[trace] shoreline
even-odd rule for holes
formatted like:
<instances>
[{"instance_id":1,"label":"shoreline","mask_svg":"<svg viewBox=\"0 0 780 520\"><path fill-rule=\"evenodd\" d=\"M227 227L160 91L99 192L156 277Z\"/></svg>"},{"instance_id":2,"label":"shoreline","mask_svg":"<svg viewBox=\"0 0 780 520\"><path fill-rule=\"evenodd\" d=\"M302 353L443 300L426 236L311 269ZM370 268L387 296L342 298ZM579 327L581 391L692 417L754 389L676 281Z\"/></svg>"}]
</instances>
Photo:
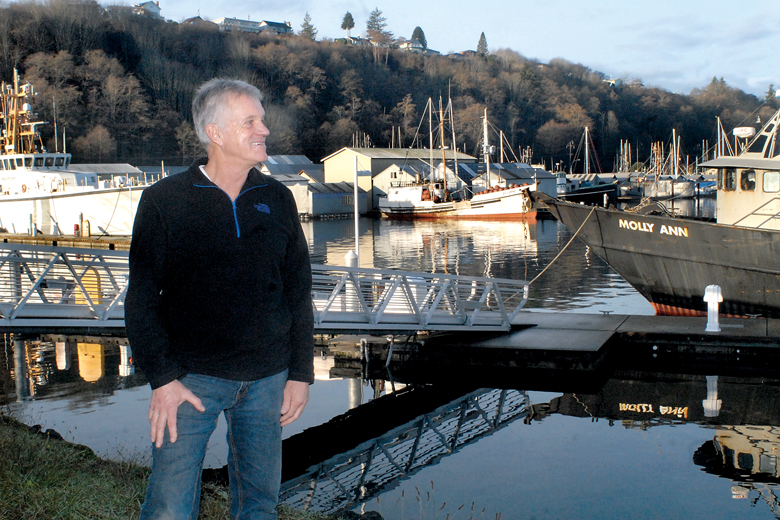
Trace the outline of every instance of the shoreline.
<instances>
[{"instance_id":1,"label":"shoreline","mask_svg":"<svg viewBox=\"0 0 780 520\"><path fill-rule=\"evenodd\" d=\"M29 426L0 413L0 486L0 518L11 520L88 518L93 519L124 520L138 518L151 469L129 462L117 462L101 459L88 447L67 442L54 430L43 431L40 426ZM229 520L230 497L228 488L222 485L203 483L199 520ZM329 517L280 508L279 520L333 520Z\"/></svg>"}]
</instances>

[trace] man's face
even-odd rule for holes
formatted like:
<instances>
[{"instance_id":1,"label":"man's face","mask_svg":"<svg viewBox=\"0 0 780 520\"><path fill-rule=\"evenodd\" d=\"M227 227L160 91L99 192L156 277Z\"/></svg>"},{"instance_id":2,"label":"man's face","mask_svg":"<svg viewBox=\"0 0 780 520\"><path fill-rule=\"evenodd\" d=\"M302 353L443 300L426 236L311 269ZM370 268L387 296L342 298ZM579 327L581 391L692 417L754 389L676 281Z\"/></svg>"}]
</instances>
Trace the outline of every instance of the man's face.
<instances>
[{"instance_id":1,"label":"man's face","mask_svg":"<svg viewBox=\"0 0 780 520\"><path fill-rule=\"evenodd\" d=\"M220 128L223 140L223 149L225 154L233 159L246 161L248 169L258 163L266 161L268 157L265 142L270 132L263 122L265 113L261 103L252 97L231 95L227 99L228 106Z\"/></svg>"}]
</instances>

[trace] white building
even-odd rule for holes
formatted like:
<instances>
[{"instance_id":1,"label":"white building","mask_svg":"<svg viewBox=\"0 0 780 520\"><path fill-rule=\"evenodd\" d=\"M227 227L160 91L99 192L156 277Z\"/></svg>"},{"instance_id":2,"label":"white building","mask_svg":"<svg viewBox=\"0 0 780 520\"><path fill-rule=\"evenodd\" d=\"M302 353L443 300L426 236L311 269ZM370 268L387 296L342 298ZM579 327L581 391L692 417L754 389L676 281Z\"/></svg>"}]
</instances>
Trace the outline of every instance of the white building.
<instances>
[{"instance_id":1,"label":"white building","mask_svg":"<svg viewBox=\"0 0 780 520\"><path fill-rule=\"evenodd\" d=\"M145 2L133 5L133 12L140 15L143 14L153 17L162 18L161 13L161 9L157 0L157 2L149 0Z\"/></svg>"},{"instance_id":2,"label":"white building","mask_svg":"<svg viewBox=\"0 0 780 520\"><path fill-rule=\"evenodd\" d=\"M294 34L290 21L282 23L266 21L264 20L259 22L226 17L221 17L212 21L219 26L220 30L225 31L256 33L266 32L276 34Z\"/></svg>"}]
</instances>

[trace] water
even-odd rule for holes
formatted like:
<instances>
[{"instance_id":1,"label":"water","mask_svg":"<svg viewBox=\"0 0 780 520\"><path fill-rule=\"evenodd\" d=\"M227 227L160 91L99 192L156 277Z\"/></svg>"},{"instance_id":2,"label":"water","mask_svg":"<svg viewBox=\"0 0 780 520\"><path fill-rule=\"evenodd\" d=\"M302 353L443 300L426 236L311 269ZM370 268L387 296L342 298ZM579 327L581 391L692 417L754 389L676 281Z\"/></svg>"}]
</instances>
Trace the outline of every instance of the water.
<instances>
[{"instance_id":1,"label":"water","mask_svg":"<svg viewBox=\"0 0 780 520\"><path fill-rule=\"evenodd\" d=\"M360 370L333 370L333 358L317 356L317 380L311 389L311 401L302 418L284 431L285 443L298 443L284 453L286 461L304 451L316 468L295 477L302 487L286 490L286 502L327 511L343 506L356 511L378 510L387 519L448 518L662 518L780 518L777 500L780 412L776 412L780 382L760 358L704 361L649 347L626 349L603 364L574 372L525 371L485 389L459 378L422 389L382 378L360 380ZM649 304L577 239L552 263L572 234L555 222L395 222L361 219L359 247L362 266L532 280L550 266L532 285L527 309L532 311L595 312L607 310L620 314L653 314ZM0 356L0 407L24 422L58 430L67 440L88 445L101 456L149 462L147 409L150 392L141 373L132 373L122 358L123 342L61 336L22 340L6 336ZM344 254L355 247L353 220L304 223L314 263L344 265ZM212 440L205 465L219 468L226 460L223 423ZM338 424L328 424L331 418L342 415ZM315 484L316 496L305 494Z\"/></svg>"}]
</instances>

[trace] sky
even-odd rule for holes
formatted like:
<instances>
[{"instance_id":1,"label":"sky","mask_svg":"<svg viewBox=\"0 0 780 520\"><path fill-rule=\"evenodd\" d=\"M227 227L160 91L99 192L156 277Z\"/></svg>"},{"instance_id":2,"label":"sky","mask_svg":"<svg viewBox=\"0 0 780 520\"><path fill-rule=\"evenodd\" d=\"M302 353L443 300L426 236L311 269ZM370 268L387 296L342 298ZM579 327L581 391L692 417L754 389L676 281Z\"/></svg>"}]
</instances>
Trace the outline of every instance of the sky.
<instances>
[{"instance_id":1,"label":"sky","mask_svg":"<svg viewBox=\"0 0 780 520\"><path fill-rule=\"evenodd\" d=\"M196 15L212 20L223 16L258 21L290 22L297 33L307 12L318 32L317 39L343 37L347 33L340 28L345 13L350 11L355 21L352 36L363 36L370 12L377 7L386 19L387 29L397 37L410 38L416 26L423 28L429 48L445 53L476 49L481 32L485 33L489 50L511 49L530 59L546 63L555 57L580 64L615 79L640 79L647 87L659 87L672 92L687 94L693 89L705 87L713 77L723 78L727 84L763 99L771 83L780 89L780 5L776 0L545 0L390 0L297 0L240 2L221 0L159 0L164 18L178 22Z\"/></svg>"}]
</instances>

